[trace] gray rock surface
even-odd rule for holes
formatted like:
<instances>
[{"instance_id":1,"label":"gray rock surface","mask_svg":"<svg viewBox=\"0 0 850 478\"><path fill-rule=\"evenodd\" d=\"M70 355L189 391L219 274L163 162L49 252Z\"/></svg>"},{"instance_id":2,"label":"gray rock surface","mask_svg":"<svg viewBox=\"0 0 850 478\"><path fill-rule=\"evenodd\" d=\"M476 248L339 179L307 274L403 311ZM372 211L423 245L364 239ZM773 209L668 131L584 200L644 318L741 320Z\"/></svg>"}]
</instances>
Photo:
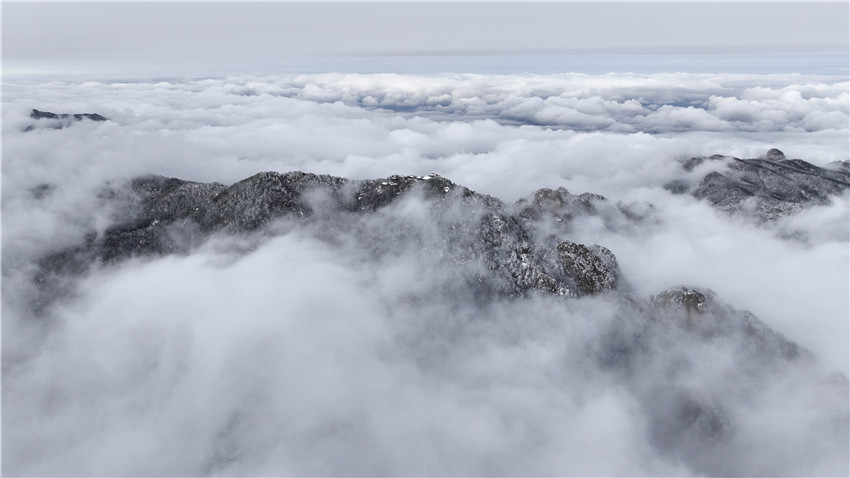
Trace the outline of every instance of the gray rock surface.
<instances>
[{"instance_id":1,"label":"gray rock surface","mask_svg":"<svg viewBox=\"0 0 850 478\"><path fill-rule=\"evenodd\" d=\"M771 148L765 155L764 159L771 161L777 161L786 159L785 154L780 150L775 148Z\"/></svg>"},{"instance_id":2,"label":"gray rock surface","mask_svg":"<svg viewBox=\"0 0 850 478\"><path fill-rule=\"evenodd\" d=\"M354 240L373 260L415 246L432 265L457 275L465 288L482 297L510 298L538 293L575 297L615 292L622 301L628 297L628 287L622 287L616 256L602 245L583 244L560 237L554 242L533 232L535 218L546 216L567 222L576 214L594 214L598 208L611 207L601 196L586 194L575 196L562 189L537 191L531 201L520 201L513 209L492 197L475 192L438 175L418 176L394 176L373 180L355 180L298 172L263 172L229 186L216 183L200 183L153 175L140 177L110 191L107 195L126 202L124 219L99 235L92 232L83 243L42 258L36 280L51 295L71 276L82 274L95 265L107 266L133 257L148 257L188 253L215 235L263 235L272 226L283 223L305 228L314 227L315 234L330 242ZM635 309L710 336L741 332L751 337L766 354L792 359L801 355L799 348L770 331L753 316L735 311L717 300L713 292L692 287L674 287L647 299L628 299Z\"/></svg>"},{"instance_id":3,"label":"gray rock surface","mask_svg":"<svg viewBox=\"0 0 850 478\"><path fill-rule=\"evenodd\" d=\"M22 130L26 132L32 131L38 128L63 129L71 125L76 122L87 120L99 122L109 120L100 114L94 113L60 114L32 109L29 117L37 121L27 126Z\"/></svg>"},{"instance_id":4,"label":"gray rock surface","mask_svg":"<svg viewBox=\"0 0 850 478\"><path fill-rule=\"evenodd\" d=\"M596 194L570 195L565 189L536 191L533 198L508 207L496 198L474 192L439 176L395 176L372 180L355 180L298 172L263 172L229 186L216 183L200 183L153 175L136 178L123 186L114 187L107 195L126 202L124 220L106 229L102 235L90 234L83 243L42 258L36 279L50 297L72 276L82 274L95 265L106 266L134 257L149 257L188 253L215 235L261 236L278 224L314 229L314 234L330 242L354 241L372 261L414 246L427 261L422 267L437 267L460 280L459 290L483 298L511 298L536 293L573 297L610 293L651 317L665 317L666 322L679 324L698 332L715 336L732 330L753 336L771 354L790 359L801 355L796 346L776 337L755 318L719 304L712 292L690 287L672 288L648 299L633 299L622 282L614 253L601 245L577 243L564 237L553 238L533 231L542 215L567 221L577 214L596 214L600 208L618 209Z\"/></svg>"},{"instance_id":5,"label":"gray rock surface","mask_svg":"<svg viewBox=\"0 0 850 478\"><path fill-rule=\"evenodd\" d=\"M560 262L566 274L575 278L580 291L586 294L593 294L615 290L617 281L617 264L615 256L608 249L598 245L587 246L583 244L566 241L557 246Z\"/></svg>"},{"instance_id":6,"label":"gray rock surface","mask_svg":"<svg viewBox=\"0 0 850 478\"><path fill-rule=\"evenodd\" d=\"M201 183L148 175L108 189L103 195L123 204L124 218L101 234L92 233L80 244L42 258L36 280L44 295L34 309L51 307L50 299L73 292L73 281L92 267L106 267L130 259L189 253L214 237L261 238L297 228L331 244L357 245L341 248L351 254L361 250L365 261L377 261L414 250L412 267L434 269L447 277L438 290L427 289L442 300L482 301L484 308L531 296L541 300L597 300L616 311L613 322L600 325L599 340L581 345L583 356L614 377L635 399L635 406L645 411L648 442L701 474L732 474L734 470L724 468L726 448L735 440L736 417L729 408L759 390L771 374L811 361L811 353L771 329L749 312L739 311L718 299L714 291L688 286L672 287L647 298L631 295L621 276L614 253L602 246L569 241L570 222L583 215L604 215L608 220L645 221L646 215L592 194L571 195L566 189L543 189L511 206L437 176L394 176L371 180L356 180L298 172L263 172L233 184ZM692 382L691 371L721 379L714 388ZM763 165L741 162L743 174L755 174ZM765 183L773 185L775 171L767 169ZM712 353L724 357L723 364L712 363ZM410 297L412 304L432 297ZM545 229L549 221L565 226Z\"/></svg>"},{"instance_id":7,"label":"gray rock surface","mask_svg":"<svg viewBox=\"0 0 850 478\"><path fill-rule=\"evenodd\" d=\"M799 159L786 159L784 153L772 148L763 158L747 159L719 156L689 158L681 164L684 169L690 171L707 161L721 161L727 166L722 170L708 173L695 186L681 181L668 184L668 189L675 193L690 193L695 197L706 201L724 212L751 215L763 221L769 221L792 214L812 205L827 204L832 197L844 193L850 186L850 164L846 161L823 168Z\"/></svg>"},{"instance_id":8,"label":"gray rock surface","mask_svg":"<svg viewBox=\"0 0 850 478\"><path fill-rule=\"evenodd\" d=\"M738 417L731 411L737 401L761 391L771 377L788 372L796 366L813 364L814 359L811 353L768 327L750 312L737 310L720 300L712 290L688 286L675 286L647 298L634 297L621 301L617 320L590 351L602 368L617 374L619 383L631 390L648 419L647 427L648 439L656 449L675 457L697 472L712 476L734 474L733 470L725 468L724 457L735 438ZM697 385L691 378L707 372L717 375L717 383ZM714 363L719 356L723 362Z\"/></svg>"},{"instance_id":9,"label":"gray rock surface","mask_svg":"<svg viewBox=\"0 0 850 478\"><path fill-rule=\"evenodd\" d=\"M749 353L755 351L763 355L782 357L791 360L804 356L809 357L809 353L781 335L771 330L752 313L737 311L719 300L713 290L689 286L675 286L667 289L656 295L651 296L649 300L658 314L681 326L711 337L743 335L751 338L752 349L746 351Z\"/></svg>"},{"instance_id":10,"label":"gray rock surface","mask_svg":"<svg viewBox=\"0 0 850 478\"><path fill-rule=\"evenodd\" d=\"M604 287L575 288L578 280L588 284L598 279L579 277L547 259L551 252L531 244L526 231L516 218L507 213L501 201L472 191L437 175L419 176L393 176L381 179L360 181L299 172L279 173L265 171L227 187L218 183L205 184L158 176L137 177L128 186L132 193L126 220L107 228L103 235L77 247L62 251L44 258L39 279L85 271L91 264L109 264L129 258L188 252L216 234L248 234L280 221L294 221L305 225L322 223L324 235L334 240L345 234L357 238L364 249L377 248L370 252L377 256L388 253L389 246L414 243L431 253L439 263L445 265L475 263L481 272L465 279L484 295L517 296L537 290L575 297ZM382 226L366 227L363 222L379 217L384 208L397 207L405 200L421 202L427 212L423 220L437 229L431 233L388 214Z\"/></svg>"}]
</instances>

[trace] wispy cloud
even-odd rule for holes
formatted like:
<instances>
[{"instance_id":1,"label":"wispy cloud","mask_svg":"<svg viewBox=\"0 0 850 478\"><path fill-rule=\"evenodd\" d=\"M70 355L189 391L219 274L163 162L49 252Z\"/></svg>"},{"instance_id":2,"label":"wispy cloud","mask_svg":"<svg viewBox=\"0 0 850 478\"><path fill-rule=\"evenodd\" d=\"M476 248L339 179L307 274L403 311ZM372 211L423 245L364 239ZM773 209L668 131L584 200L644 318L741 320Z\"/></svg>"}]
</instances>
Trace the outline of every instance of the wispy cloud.
<instances>
[{"instance_id":1,"label":"wispy cloud","mask_svg":"<svg viewBox=\"0 0 850 478\"><path fill-rule=\"evenodd\" d=\"M817 165L848 159L847 81L841 77L790 75L373 75L326 74L186 80L3 79L3 471L13 474L278 475L358 474L379 475L558 475L837 474L847 472L846 381L831 372L847 375L848 195L769 225L726 215L690 196L673 194L664 188L671 180L696 181L723 161L685 171L676 160L695 155L761 156L772 146ZM79 244L127 215L129 197L109 195L128 179L146 172L227 185L264 170L299 170L361 179L433 172L510 204L542 187L603 194L597 213L540 229L573 241L605 246L616 255L626 284L643 297L680 283L709 287L733 307L752 311L768 325L813 352L816 362L764 372L764 363L739 363L744 337L705 339L675 329L651 328L604 296L569 300L548 296L473 302L458 277L474 272L475 262L449 267L435 259L447 242L426 203L414 195L360 221L330 215L300 227L283 222L265 236L216 236L187 255L134 259L75 278L70 293L35 321L27 308L35 262L46 254ZM632 375L601 365L596 353L613 340L611 331L655 330ZM665 406L686 410L690 403L706 413L696 423L726 431L722 442L693 442L666 435ZM41 128L29 115L32 108L60 113L101 113L109 122L79 121L64 129Z\"/></svg>"}]
</instances>

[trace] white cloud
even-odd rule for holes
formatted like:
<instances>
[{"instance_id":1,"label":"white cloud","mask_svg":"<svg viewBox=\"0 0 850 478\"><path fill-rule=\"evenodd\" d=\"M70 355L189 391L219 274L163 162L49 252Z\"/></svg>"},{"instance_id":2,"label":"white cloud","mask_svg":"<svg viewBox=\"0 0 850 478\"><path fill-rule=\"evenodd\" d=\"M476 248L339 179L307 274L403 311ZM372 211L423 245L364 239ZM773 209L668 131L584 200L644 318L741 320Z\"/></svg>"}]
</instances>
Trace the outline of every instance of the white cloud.
<instances>
[{"instance_id":1,"label":"white cloud","mask_svg":"<svg viewBox=\"0 0 850 478\"><path fill-rule=\"evenodd\" d=\"M340 474L622 474L681 475L706 473L699 464L662 453L647 438L654 426L643 386L680 386L709 393L716 384L730 393L724 401L739 424L731 449L710 451L745 473L827 473L846 470L846 446L824 443L824 424L840 422L841 405L829 403L817 382L825 371L847 372L848 196L761 227L720 213L688 196L674 196L662 187L673 179L693 181L723 163L705 164L689 174L675 160L716 153L755 158L773 147L818 165L848 159L847 82L828 77L728 75L474 75L436 76L329 74L169 81L3 80L3 238L4 470L22 474ZM191 255L132 261L94 271L36 327L26 310L32 262L47 252L80 243L88 230L100 231L125 212L97 194L106 183L148 173L229 184L264 170L299 170L356 178L435 173L509 203L545 187L604 194L612 204L598 217L581 218L560 233L570 240L604 245L616 254L625 277L637 293L647 295L679 283L710 287L736 308L751 310L773 328L812 350L821 367L789 372L747 401L725 344L682 343L648 360L646 371L632 380L621 380L588 358L587 347L599 343L618 315L615 305L600 298L569 301L543 297L475 305L465 300L455 275L470 271L435 267L429 253L386 238L409 232L436 249L443 240L415 197L371 218L353 235L342 220L295 228L282 225L276 237L216 238ZM24 132L30 110L102 113L111 121ZM677 355L708 357L683 379L664 375ZM647 216L643 223L631 222L613 205L618 202ZM770 432L775 439L766 445L757 434ZM375 246L393 253L369 255ZM41 197L32 188L49 183ZM783 236L805 234L805 242Z\"/></svg>"}]
</instances>

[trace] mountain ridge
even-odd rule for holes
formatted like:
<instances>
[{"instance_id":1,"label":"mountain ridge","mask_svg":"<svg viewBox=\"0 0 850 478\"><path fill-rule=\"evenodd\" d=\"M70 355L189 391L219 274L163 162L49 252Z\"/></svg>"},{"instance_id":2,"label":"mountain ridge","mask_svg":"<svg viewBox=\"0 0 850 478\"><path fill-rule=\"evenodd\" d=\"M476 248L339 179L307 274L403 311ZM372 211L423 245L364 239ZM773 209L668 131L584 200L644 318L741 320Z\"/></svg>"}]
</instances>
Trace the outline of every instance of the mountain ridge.
<instances>
[{"instance_id":1,"label":"mountain ridge","mask_svg":"<svg viewBox=\"0 0 850 478\"><path fill-rule=\"evenodd\" d=\"M568 233L577 217L619 213L624 221L643 222L646 215L592 193L574 195L564 188L540 190L512 204L474 191L435 174L397 176L362 181L296 171L259 173L228 186L150 175L109 186L101 194L107 202L120 203L115 222L101 232L90 233L82 243L42 258L33 279L40 295L31 303L35 317L47 317L58 297L74 294L75 281L93 270L113 268L126 261L190 255L213 238L251 238L259 244L232 253L245 256L269 238L297 230L347 254L359 254L366 268L398 255L412 258L404 265L432 279L426 287L403 296L408 308L435 299L480 308L528 300L599 301L614 309L614 320L600 331L599 340L583 345L587 357L628 389L648 418L646 438L656 449L676 457L700 474L728 474L734 471L712 457L723 456L736 438L737 417L732 404L760 392L769 377L814 365L814 354L771 328L752 313L735 309L707 288L679 284L647 297L635 294L619 268L615 254L602 245L575 242ZM728 354L723 387L689 383L687 371L718 349ZM838 395L848 386L843 375L824 386ZM639 372L645 366L662 367L647 380ZM50 187L38 189L38 194L51 195Z\"/></svg>"}]
</instances>

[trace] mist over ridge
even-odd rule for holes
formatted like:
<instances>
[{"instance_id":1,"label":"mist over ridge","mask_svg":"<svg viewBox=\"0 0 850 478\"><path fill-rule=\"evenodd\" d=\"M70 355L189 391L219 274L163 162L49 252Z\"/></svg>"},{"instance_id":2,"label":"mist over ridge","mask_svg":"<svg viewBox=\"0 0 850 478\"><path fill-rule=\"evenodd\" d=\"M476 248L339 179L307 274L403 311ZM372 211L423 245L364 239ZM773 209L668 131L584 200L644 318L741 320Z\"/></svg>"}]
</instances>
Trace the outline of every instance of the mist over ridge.
<instances>
[{"instance_id":1,"label":"mist over ridge","mask_svg":"<svg viewBox=\"0 0 850 478\"><path fill-rule=\"evenodd\" d=\"M3 472L12 474L211 475L830 475L847 475L848 272L848 82L840 77L793 75L412 75L321 74L170 81L11 80L3 86Z\"/></svg>"}]
</instances>

